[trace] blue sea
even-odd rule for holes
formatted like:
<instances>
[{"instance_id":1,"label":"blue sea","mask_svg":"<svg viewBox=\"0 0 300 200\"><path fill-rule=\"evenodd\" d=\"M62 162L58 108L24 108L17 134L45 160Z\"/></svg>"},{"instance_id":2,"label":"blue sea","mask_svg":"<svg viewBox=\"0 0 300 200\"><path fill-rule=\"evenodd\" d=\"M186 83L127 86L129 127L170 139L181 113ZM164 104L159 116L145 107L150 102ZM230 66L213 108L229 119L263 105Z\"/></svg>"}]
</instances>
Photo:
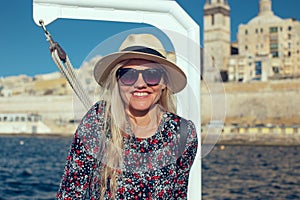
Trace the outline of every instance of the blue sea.
<instances>
[{"instance_id":1,"label":"blue sea","mask_svg":"<svg viewBox=\"0 0 300 200\"><path fill-rule=\"evenodd\" d=\"M202 199L207 200L252 199L271 200L300 199L300 147L264 146L237 146L231 145L221 149L220 146L215 146L213 150L207 156L202 159ZM42 200L55 199L66 158L72 138L70 137L44 137L30 136L26 137L14 136L0 136L0 199L26 200Z\"/></svg>"}]
</instances>

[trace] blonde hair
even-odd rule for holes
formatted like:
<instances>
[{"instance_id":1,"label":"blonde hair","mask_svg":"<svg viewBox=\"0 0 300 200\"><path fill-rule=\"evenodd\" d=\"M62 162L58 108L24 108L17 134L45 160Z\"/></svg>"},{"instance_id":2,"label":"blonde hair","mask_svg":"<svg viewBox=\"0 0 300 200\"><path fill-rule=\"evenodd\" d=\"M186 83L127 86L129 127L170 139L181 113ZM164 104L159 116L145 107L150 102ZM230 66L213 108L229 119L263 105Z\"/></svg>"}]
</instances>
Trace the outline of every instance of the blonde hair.
<instances>
[{"instance_id":1,"label":"blonde hair","mask_svg":"<svg viewBox=\"0 0 300 200\"><path fill-rule=\"evenodd\" d=\"M106 150L107 155L103 157L107 158L106 163L101 163L105 165L104 166L101 172L101 185L100 189L101 195L101 200L104 199L104 196L107 189L109 186L112 196L112 198L115 199L115 195L117 191L117 178L118 174L122 176L122 171L121 171L123 159L122 157L123 149L123 136L126 125L127 120L123 102L120 94L116 76L116 71L131 60L126 60L116 65L107 78L100 92L100 98L104 100L106 105L105 109L104 126L104 130L107 138L110 140ZM162 91L158 104L165 110L169 112L176 113L176 98L172 91L167 87ZM108 187L107 179L110 179Z\"/></svg>"}]
</instances>

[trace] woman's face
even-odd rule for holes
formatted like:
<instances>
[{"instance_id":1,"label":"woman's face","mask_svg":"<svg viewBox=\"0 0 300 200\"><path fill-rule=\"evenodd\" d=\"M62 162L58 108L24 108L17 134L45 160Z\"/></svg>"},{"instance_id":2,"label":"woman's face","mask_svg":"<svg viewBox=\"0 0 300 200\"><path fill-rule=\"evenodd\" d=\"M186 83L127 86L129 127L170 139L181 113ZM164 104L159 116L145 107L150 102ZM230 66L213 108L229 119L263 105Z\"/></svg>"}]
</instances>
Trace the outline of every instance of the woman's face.
<instances>
[{"instance_id":1,"label":"woman's face","mask_svg":"<svg viewBox=\"0 0 300 200\"><path fill-rule=\"evenodd\" d=\"M133 115L142 115L148 112L150 108L156 104L160 98L162 92L166 87L164 81L162 69L159 65L155 63L151 63L145 60L135 59L136 60L131 60L122 66L120 70L118 70L117 75L118 83L121 97L125 105L125 108ZM160 79L159 74L162 74L161 78Z\"/></svg>"}]
</instances>

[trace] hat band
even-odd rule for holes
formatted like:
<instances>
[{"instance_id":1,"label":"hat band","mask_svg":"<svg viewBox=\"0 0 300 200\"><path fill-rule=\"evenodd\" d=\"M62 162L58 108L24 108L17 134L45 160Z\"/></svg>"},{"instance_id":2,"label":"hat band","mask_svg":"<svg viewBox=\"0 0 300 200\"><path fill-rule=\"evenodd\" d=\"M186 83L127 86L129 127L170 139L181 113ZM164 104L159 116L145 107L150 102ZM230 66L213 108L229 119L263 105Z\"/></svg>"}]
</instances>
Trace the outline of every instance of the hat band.
<instances>
[{"instance_id":1,"label":"hat band","mask_svg":"<svg viewBox=\"0 0 300 200\"><path fill-rule=\"evenodd\" d=\"M167 58L160 53L154 49L142 46L132 46L128 47L120 51L132 51L144 53L155 55L163 58Z\"/></svg>"}]
</instances>

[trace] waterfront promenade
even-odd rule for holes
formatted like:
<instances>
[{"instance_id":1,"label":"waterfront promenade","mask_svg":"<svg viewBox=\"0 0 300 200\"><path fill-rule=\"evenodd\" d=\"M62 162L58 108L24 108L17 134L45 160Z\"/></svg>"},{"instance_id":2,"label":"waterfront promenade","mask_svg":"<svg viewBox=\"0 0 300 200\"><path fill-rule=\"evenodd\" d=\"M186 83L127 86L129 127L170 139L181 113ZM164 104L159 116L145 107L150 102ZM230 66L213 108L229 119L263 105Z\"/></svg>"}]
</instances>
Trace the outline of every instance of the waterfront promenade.
<instances>
[{"instance_id":1,"label":"waterfront promenade","mask_svg":"<svg viewBox=\"0 0 300 200\"><path fill-rule=\"evenodd\" d=\"M223 129L211 129L210 131L208 127L202 127L202 144L208 144L215 143L217 137L217 143L223 145L265 145L288 146L293 145L300 146L300 126L267 127L268 126L252 127L225 126Z\"/></svg>"}]
</instances>

